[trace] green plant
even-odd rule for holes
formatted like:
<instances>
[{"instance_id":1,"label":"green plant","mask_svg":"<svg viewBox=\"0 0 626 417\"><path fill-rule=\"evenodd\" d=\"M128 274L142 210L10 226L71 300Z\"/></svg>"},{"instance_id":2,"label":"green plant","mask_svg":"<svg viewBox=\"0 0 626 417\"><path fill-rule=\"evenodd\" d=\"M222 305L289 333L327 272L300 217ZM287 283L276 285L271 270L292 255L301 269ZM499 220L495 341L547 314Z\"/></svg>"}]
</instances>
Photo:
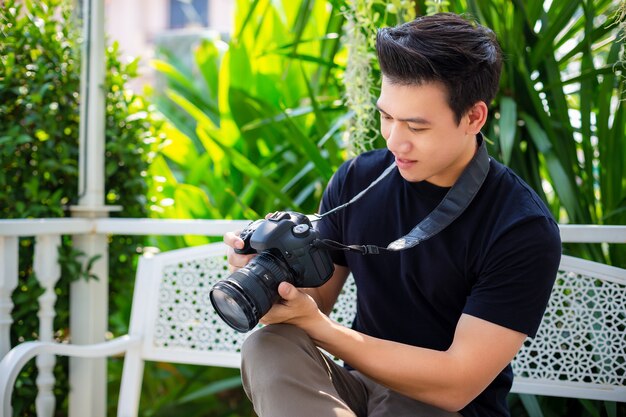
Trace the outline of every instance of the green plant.
<instances>
[{"instance_id":1,"label":"green plant","mask_svg":"<svg viewBox=\"0 0 626 417\"><path fill-rule=\"evenodd\" d=\"M495 117L488 129L488 136L494 138L493 154L512 167L548 201L557 219L563 223L596 224L626 224L626 144L624 140L626 130L626 107L622 99L626 82L617 63L623 44L624 31L617 24L617 3L609 0L591 1L561 1L548 3L536 1L468 1L468 10L496 32L502 44L506 57L500 95L495 102ZM625 267L626 249L615 244L605 252L598 246L568 246L567 251Z\"/></svg>"},{"instance_id":2,"label":"green plant","mask_svg":"<svg viewBox=\"0 0 626 417\"><path fill-rule=\"evenodd\" d=\"M0 212L3 218L26 217L64 216L64 206L71 201L71 192L77 188L77 150L75 146L63 146L63 142L77 138L78 126L78 117L75 94L79 87L79 57L76 50L67 40L77 36L73 25L59 25L58 21L51 19L51 9L61 8L61 19L71 21L69 10L61 7L59 1L48 4L33 3L31 7L26 8L12 0L3 3L1 14L0 73L0 152L2 167L0 171L0 185L3 191L0 195Z\"/></svg>"},{"instance_id":3,"label":"green plant","mask_svg":"<svg viewBox=\"0 0 626 417\"><path fill-rule=\"evenodd\" d=\"M192 70L171 61L158 60L155 66L169 81L165 97L155 102L177 129L170 132L170 146L163 149L163 157L153 167L163 180L153 198L155 202L167 202L155 207L154 215L166 217L201 218L253 218L282 206L304 211L315 211L324 184L345 156L338 131L344 121L340 87L335 74L342 69L341 57L337 56L338 41L344 21L343 15L334 7L327 8L323 2L304 1L299 5L290 1L280 5L257 1L249 3L240 0L234 37L227 45L219 40L202 40L196 49L195 60L200 77L192 77ZM193 123L179 123L182 114L192 118Z\"/></svg>"}]
</instances>

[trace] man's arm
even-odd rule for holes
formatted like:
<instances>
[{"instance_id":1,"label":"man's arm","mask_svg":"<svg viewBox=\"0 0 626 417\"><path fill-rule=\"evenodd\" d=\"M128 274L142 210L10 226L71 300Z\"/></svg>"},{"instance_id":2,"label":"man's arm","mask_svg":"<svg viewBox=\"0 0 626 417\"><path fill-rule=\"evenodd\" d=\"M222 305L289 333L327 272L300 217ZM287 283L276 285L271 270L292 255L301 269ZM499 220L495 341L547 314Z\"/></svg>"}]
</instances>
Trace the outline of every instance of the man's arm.
<instances>
[{"instance_id":1,"label":"man's arm","mask_svg":"<svg viewBox=\"0 0 626 417\"><path fill-rule=\"evenodd\" d=\"M319 347L342 359L361 372L384 385L417 400L451 411L457 411L463 408L485 389L513 358L522 345L526 335L469 315L462 315L457 326L452 344L447 351L439 351L412 346L368 336L335 323L318 310L312 299L288 283L282 283L278 290L284 300L262 319L264 323L284 322L293 324L304 329Z\"/></svg>"}]
</instances>

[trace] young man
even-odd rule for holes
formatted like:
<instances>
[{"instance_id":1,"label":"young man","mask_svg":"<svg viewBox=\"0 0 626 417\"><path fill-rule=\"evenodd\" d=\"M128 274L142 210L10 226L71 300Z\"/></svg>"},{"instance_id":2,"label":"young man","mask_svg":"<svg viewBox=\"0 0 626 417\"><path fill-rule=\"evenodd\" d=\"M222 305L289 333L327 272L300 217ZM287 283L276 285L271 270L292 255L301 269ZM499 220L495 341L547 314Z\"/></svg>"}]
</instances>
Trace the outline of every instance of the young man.
<instances>
[{"instance_id":1,"label":"young man","mask_svg":"<svg viewBox=\"0 0 626 417\"><path fill-rule=\"evenodd\" d=\"M561 253L558 227L539 197L509 169L490 159L488 175L470 205L443 231L413 248L365 256L358 253L331 252L336 269L331 279L320 288L302 289L283 281L278 288L282 299L261 320L269 325L251 335L243 346L242 379L259 416L396 416L508 416L506 397L512 382L511 361L527 337L535 335L552 288ZM439 14L378 31L377 52L383 76L378 106L386 149L367 152L342 165L329 183L321 204L321 213L348 202L395 162L395 170L360 199L317 223L321 236L346 244L372 244L384 247L404 235L436 208L478 151L483 141L480 131L487 119L488 105L496 94L501 67L501 53L492 31L452 14ZM350 271L358 288L357 316L350 329L333 322L327 317ZM229 252L229 261L233 267L243 267L250 257ZM224 236L228 246L241 248L243 242L233 232ZM342 368L320 353L318 346L350 365Z\"/></svg>"}]
</instances>

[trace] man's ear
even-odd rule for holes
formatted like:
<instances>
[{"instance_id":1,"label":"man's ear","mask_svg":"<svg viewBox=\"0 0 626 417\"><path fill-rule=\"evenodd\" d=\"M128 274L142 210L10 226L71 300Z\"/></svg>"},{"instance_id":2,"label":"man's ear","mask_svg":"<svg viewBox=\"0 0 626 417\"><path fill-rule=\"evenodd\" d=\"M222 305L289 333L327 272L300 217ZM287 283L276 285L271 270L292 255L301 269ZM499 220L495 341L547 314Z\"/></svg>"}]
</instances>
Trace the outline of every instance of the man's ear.
<instances>
[{"instance_id":1,"label":"man's ear","mask_svg":"<svg viewBox=\"0 0 626 417\"><path fill-rule=\"evenodd\" d=\"M486 103L482 101L478 101L468 110L465 117L467 118L467 129L466 134L470 134L474 135L478 133L482 128L485 124L487 120L488 110Z\"/></svg>"}]
</instances>

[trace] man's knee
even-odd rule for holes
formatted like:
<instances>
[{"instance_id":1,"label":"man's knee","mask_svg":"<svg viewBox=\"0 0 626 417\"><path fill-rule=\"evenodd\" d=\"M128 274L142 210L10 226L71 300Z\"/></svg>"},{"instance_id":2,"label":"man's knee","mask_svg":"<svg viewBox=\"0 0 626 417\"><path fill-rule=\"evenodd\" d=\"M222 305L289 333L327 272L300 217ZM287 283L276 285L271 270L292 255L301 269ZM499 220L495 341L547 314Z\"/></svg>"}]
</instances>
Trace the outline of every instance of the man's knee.
<instances>
[{"instance_id":1,"label":"man's knee","mask_svg":"<svg viewBox=\"0 0 626 417\"><path fill-rule=\"evenodd\" d=\"M329 367L323 355L304 331L292 325L280 324L264 327L250 334L242 346L242 379L244 390L253 403L256 413L261 416L294 416L299 415L324 416L337 415L354 417L354 414L340 397L334 386Z\"/></svg>"},{"instance_id":2,"label":"man's knee","mask_svg":"<svg viewBox=\"0 0 626 417\"><path fill-rule=\"evenodd\" d=\"M264 327L254 332L247 337L242 346L242 356L244 360L253 360L257 358L261 360L267 360L268 358L276 355L280 357L286 353L295 349L299 348L309 349L314 346L307 334L302 330L295 326L284 324L277 324Z\"/></svg>"},{"instance_id":3,"label":"man's knee","mask_svg":"<svg viewBox=\"0 0 626 417\"><path fill-rule=\"evenodd\" d=\"M241 371L244 388L249 397L253 400L255 394L262 395L268 389L274 389L279 384L286 383L290 384L294 371L298 376L306 370L311 364L315 354L321 356L314 344L305 332L295 326L283 324L265 326L254 332L247 337L242 346L242 354Z\"/></svg>"}]
</instances>

